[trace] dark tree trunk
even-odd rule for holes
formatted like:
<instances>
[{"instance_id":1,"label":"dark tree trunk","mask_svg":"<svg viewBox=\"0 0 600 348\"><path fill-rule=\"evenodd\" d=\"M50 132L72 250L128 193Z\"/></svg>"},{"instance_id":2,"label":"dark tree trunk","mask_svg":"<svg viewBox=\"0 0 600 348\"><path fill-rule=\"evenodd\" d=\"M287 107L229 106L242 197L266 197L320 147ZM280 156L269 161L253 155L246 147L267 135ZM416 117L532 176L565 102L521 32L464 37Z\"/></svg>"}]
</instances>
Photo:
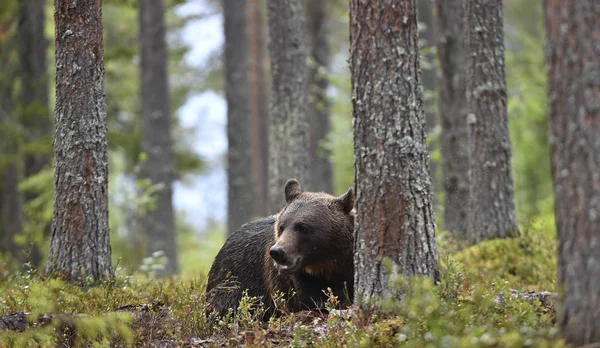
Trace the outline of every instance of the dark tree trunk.
<instances>
[{"instance_id":1,"label":"dark tree trunk","mask_svg":"<svg viewBox=\"0 0 600 348\"><path fill-rule=\"evenodd\" d=\"M76 2L65 0L55 0L56 54L56 95L54 148L55 176L54 210L50 250L47 265L47 273L56 274L72 281L84 281L89 278L94 282L112 278L111 255L108 218L108 172L106 107L104 97L104 73L101 2L94 0L81 0Z\"/></svg>"},{"instance_id":2,"label":"dark tree trunk","mask_svg":"<svg viewBox=\"0 0 600 348\"><path fill-rule=\"evenodd\" d=\"M24 160L24 176L28 177L38 173L44 168L51 165L51 149L52 123L50 114L48 93L46 55L47 44L44 32L45 21L44 8L45 0L21 0L19 24L19 57L20 63L22 116L21 121L27 133L25 137L28 144L35 142L39 144L35 153L26 154ZM38 246L34 244L30 255L30 261L35 265L41 265L41 252ZM49 236L51 226L47 225L43 232L45 236ZM37 198L30 195L25 195L24 200L31 200Z\"/></svg>"},{"instance_id":3,"label":"dark tree trunk","mask_svg":"<svg viewBox=\"0 0 600 348\"><path fill-rule=\"evenodd\" d=\"M415 0L384 1L350 0L350 26L352 89L354 124L355 181L357 197L356 204L355 237L355 302L363 305L376 299L392 296L401 298L402 294L394 294L388 282L390 276L402 275L406 276L421 275L437 278L437 254L435 242L435 227L424 122L423 97L421 82Z\"/></svg>"},{"instance_id":4,"label":"dark tree trunk","mask_svg":"<svg viewBox=\"0 0 600 348\"><path fill-rule=\"evenodd\" d=\"M141 57L141 90L142 150L147 156L145 161L140 166L139 178L148 180L153 184L158 184L163 187L156 194L156 203L154 211L148 212L141 217L140 226L145 237L146 255L149 256L160 250L164 252L168 262L163 272L158 272L158 276L171 275L178 273L178 264L175 231L175 221L172 197L172 188L175 175L175 165L171 129L169 85L167 67L167 50L163 0L138 0L139 14Z\"/></svg>"},{"instance_id":5,"label":"dark tree trunk","mask_svg":"<svg viewBox=\"0 0 600 348\"><path fill-rule=\"evenodd\" d=\"M330 104L327 96L329 59L328 34L328 22L326 8L326 2L321 0L306 0L307 16L307 25L309 37L309 53L310 51L308 86L309 90L309 118L310 122L309 145L309 162L311 182L311 190L333 193L333 186L332 167L330 159L331 154L325 145L326 138L330 129Z\"/></svg>"},{"instance_id":6,"label":"dark tree trunk","mask_svg":"<svg viewBox=\"0 0 600 348\"><path fill-rule=\"evenodd\" d=\"M268 10L269 32L270 37L269 50L271 60L272 90L269 117L269 212L277 212L285 203L282 189L289 178L296 178L304 185L310 188L308 158L308 142L309 126L307 108L307 79L308 73L306 61L303 0L268 0Z\"/></svg>"},{"instance_id":7,"label":"dark tree trunk","mask_svg":"<svg viewBox=\"0 0 600 348\"><path fill-rule=\"evenodd\" d=\"M465 2L465 45L467 54L466 83L466 93L468 104L468 113L467 120L469 135L470 187L468 229L468 238L474 242L488 239L509 237L519 235L513 195L513 185L511 171L511 154L507 114L507 98L505 78L503 14L502 0L474 0Z\"/></svg>"},{"instance_id":8,"label":"dark tree trunk","mask_svg":"<svg viewBox=\"0 0 600 348\"><path fill-rule=\"evenodd\" d=\"M20 73L22 86L21 99L23 116L21 120L27 132L26 139L28 143L36 141L44 145L43 151L25 156L25 176L28 177L37 173L46 166L50 165L51 139L51 130L52 124L50 115L46 66L46 52L47 46L44 34L44 0L21 0L19 24L19 47Z\"/></svg>"},{"instance_id":9,"label":"dark tree trunk","mask_svg":"<svg viewBox=\"0 0 600 348\"><path fill-rule=\"evenodd\" d=\"M564 293L560 298L558 319L567 343L577 346L600 342L600 99L600 8L595 0L566 1L562 0L545 0L547 51L549 115L551 146L551 156L555 198L555 215L559 243L558 288Z\"/></svg>"},{"instance_id":10,"label":"dark tree trunk","mask_svg":"<svg viewBox=\"0 0 600 348\"><path fill-rule=\"evenodd\" d=\"M439 106L442 130L441 139L443 186L445 196L444 207L444 229L458 236L465 236L467 228L469 189L469 148L467 124L467 104L465 90L465 60L462 0L437 0L438 27L440 35L437 47L439 65L441 71L439 85L440 101Z\"/></svg>"},{"instance_id":11,"label":"dark tree trunk","mask_svg":"<svg viewBox=\"0 0 600 348\"><path fill-rule=\"evenodd\" d=\"M228 157L227 164L228 186L228 235L240 228L242 224L250 221L252 217L254 208L254 190L250 155L249 104L249 92L247 59L248 51L246 24L246 0L223 0L225 47L225 64L226 96L228 108L227 115Z\"/></svg>"},{"instance_id":12,"label":"dark tree trunk","mask_svg":"<svg viewBox=\"0 0 600 348\"><path fill-rule=\"evenodd\" d=\"M263 8L264 0L248 0L247 7L248 51L249 62L248 69L250 130L251 165L253 184L255 189L254 214L261 217L269 214L268 203L268 164L269 160L268 151L268 110L267 83L265 71L266 57L266 48L264 40L264 29L265 25Z\"/></svg>"},{"instance_id":13,"label":"dark tree trunk","mask_svg":"<svg viewBox=\"0 0 600 348\"><path fill-rule=\"evenodd\" d=\"M435 58L434 52L436 33L436 26L433 8L433 0L417 0L417 17L419 29L419 36L421 57L426 61L427 65L421 64L422 78L422 83L425 94L424 97L424 108L426 124L426 132L429 152L431 153L440 147L440 142L437 136L431 136L435 131L437 124L437 118L435 106L433 102L433 94L436 88L437 82L435 66L434 62ZM441 187L438 182L438 167L436 161L430 161L430 169L432 181L432 187L433 201L435 202Z\"/></svg>"}]
</instances>

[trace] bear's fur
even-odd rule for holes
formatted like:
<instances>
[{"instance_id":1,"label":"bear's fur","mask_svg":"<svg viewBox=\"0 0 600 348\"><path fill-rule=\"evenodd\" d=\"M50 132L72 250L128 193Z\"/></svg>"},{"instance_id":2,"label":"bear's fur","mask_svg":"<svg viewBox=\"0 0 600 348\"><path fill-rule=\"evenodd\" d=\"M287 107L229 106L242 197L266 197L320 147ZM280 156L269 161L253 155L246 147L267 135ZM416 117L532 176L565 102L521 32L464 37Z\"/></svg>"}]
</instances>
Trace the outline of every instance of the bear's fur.
<instances>
[{"instance_id":1,"label":"bear's fur","mask_svg":"<svg viewBox=\"0 0 600 348\"><path fill-rule=\"evenodd\" d=\"M338 198L325 193L302 192L299 182L295 180L289 180L285 187L286 206L278 214L245 224L231 235L216 257L209 273L207 289L212 296L212 306L221 315L226 314L230 308L236 310L245 288L248 295L261 299L267 308L267 316L274 314L273 295L278 291L287 294L296 293L287 299L287 311L295 311L322 308L328 297L322 291L330 287L342 306L349 305L353 297L353 279L354 275L353 258L354 195L352 189Z\"/></svg>"}]
</instances>

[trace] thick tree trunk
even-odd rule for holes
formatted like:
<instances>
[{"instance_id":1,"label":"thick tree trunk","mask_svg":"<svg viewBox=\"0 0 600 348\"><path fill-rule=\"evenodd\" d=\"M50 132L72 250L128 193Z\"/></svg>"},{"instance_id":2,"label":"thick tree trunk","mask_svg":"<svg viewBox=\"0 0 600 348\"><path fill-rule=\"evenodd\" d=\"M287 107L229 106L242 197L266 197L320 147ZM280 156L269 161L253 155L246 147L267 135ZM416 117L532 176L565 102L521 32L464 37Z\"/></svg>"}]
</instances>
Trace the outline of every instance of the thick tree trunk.
<instances>
[{"instance_id":1,"label":"thick tree trunk","mask_svg":"<svg viewBox=\"0 0 600 348\"><path fill-rule=\"evenodd\" d=\"M176 247L174 210L172 200L172 189L175 173L174 151L172 145L169 89L167 67L168 62L163 0L139 0L139 14L141 57L141 90L142 150L147 156L146 160L141 164L139 178L147 179L153 184L159 184L163 186L156 194L156 207L154 211L148 212L141 217L140 226L145 237L146 249L146 255L149 256L161 249L169 260L163 272L158 272L159 276L176 274L178 270L177 247Z\"/></svg>"},{"instance_id":2,"label":"thick tree trunk","mask_svg":"<svg viewBox=\"0 0 600 348\"><path fill-rule=\"evenodd\" d=\"M437 0L437 10L440 36L437 47L439 65L441 71L439 85L440 102L439 106L442 130L441 137L441 143L444 199L444 229L458 236L465 236L467 231L469 188L469 148L467 124L467 104L465 90L465 75L464 64L465 60L462 0Z\"/></svg>"},{"instance_id":3,"label":"thick tree trunk","mask_svg":"<svg viewBox=\"0 0 600 348\"><path fill-rule=\"evenodd\" d=\"M111 256L108 219L108 172L106 107L104 97L104 72L101 3L95 0L81 0L76 2L65 0L55 0L56 54L56 95L54 148L55 176L54 210L50 251L47 264L47 273L59 275L73 281L84 281L89 278L95 283L112 277Z\"/></svg>"},{"instance_id":4,"label":"thick tree trunk","mask_svg":"<svg viewBox=\"0 0 600 348\"><path fill-rule=\"evenodd\" d=\"M309 37L310 54L308 83L309 87L309 118L310 122L309 145L309 160L311 183L311 190L333 193L333 182L332 167L330 159L331 153L324 145L330 129L330 103L327 96L328 80L329 50L327 39L328 35L328 24L326 8L326 2L319 0L306 0L307 16L307 25Z\"/></svg>"},{"instance_id":5,"label":"thick tree trunk","mask_svg":"<svg viewBox=\"0 0 600 348\"><path fill-rule=\"evenodd\" d=\"M252 217L254 208L254 190L250 154L249 103L249 92L247 59L248 51L246 24L246 0L223 0L225 47L225 64L226 96L228 108L227 114L228 156L227 166L228 184L228 235L240 228L242 224L250 221Z\"/></svg>"},{"instance_id":6,"label":"thick tree trunk","mask_svg":"<svg viewBox=\"0 0 600 348\"><path fill-rule=\"evenodd\" d=\"M45 22L44 17L44 0L21 0L19 24L19 52L21 84L22 122L27 131L26 138L28 143L36 141L45 145L39 153L29 154L25 157L25 176L28 177L39 172L43 168L51 164L50 159L51 145L51 130L52 124L50 115L46 67L46 50L47 46L44 31Z\"/></svg>"},{"instance_id":7,"label":"thick tree trunk","mask_svg":"<svg viewBox=\"0 0 600 348\"><path fill-rule=\"evenodd\" d=\"M269 114L269 208L271 212L275 212L282 208L285 202L282 189L289 178L296 178L305 186L310 187L308 159L308 140L309 126L307 108L307 79L308 73L306 61L303 0L268 0L268 10L269 32L270 37L269 50L271 60L272 90Z\"/></svg>"},{"instance_id":8,"label":"thick tree trunk","mask_svg":"<svg viewBox=\"0 0 600 348\"><path fill-rule=\"evenodd\" d=\"M596 0L565 1L561 0L545 0L548 78L548 90L552 169L555 197L555 214L559 245L558 289L564 293L559 304L559 322L567 342L576 346L600 342L600 104L600 9Z\"/></svg>"},{"instance_id":9,"label":"thick tree trunk","mask_svg":"<svg viewBox=\"0 0 600 348\"><path fill-rule=\"evenodd\" d=\"M37 174L44 168L51 165L51 151L52 123L50 114L47 77L48 79L46 55L47 44L44 32L45 21L44 8L45 0L21 0L19 24L19 57L20 63L22 116L21 121L27 132L25 136L28 144L35 142L39 144L35 153L26 154L24 160L24 173L25 177ZM41 252L38 245L34 245L30 255L30 261L35 265L41 265ZM42 231L46 237L50 235L50 224ZM30 195L25 195L24 199L27 201L37 198Z\"/></svg>"},{"instance_id":10,"label":"thick tree trunk","mask_svg":"<svg viewBox=\"0 0 600 348\"><path fill-rule=\"evenodd\" d=\"M383 1L350 0L350 24L352 91L354 122L355 183L357 196L356 205L355 238L355 301L362 306L376 299L392 296L400 299L403 294L395 294L389 287L389 277L421 275L437 278L437 254L435 242L435 227L424 122L423 97L421 82L415 0Z\"/></svg>"},{"instance_id":11,"label":"thick tree trunk","mask_svg":"<svg viewBox=\"0 0 600 348\"><path fill-rule=\"evenodd\" d=\"M469 201L468 238L475 242L488 239L509 237L519 235L513 195L513 185L511 171L511 148L508 130L506 85L505 78L503 14L502 0L475 0L465 2L465 45L467 54L466 83L466 92L468 104L467 124L469 133L470 189Z\"/></svg>"},{"instance_id":12,"label":"thick tree trunk","mask_svg":"<svg viewBox=\"0 0 600 348\"><path fill-rule=\"evenodd\" d=\"M251 163L253 186L255 188L254 214L260 217L269 215L268 202L268 164L269 160L268 151L268 110L267 83L265 71L266 57L266 47L264 41L264 29L265 25L263 8L264 0L247 0L248 55L249 59L248 67L249 103Z\"/></svg>"}]
</instances>

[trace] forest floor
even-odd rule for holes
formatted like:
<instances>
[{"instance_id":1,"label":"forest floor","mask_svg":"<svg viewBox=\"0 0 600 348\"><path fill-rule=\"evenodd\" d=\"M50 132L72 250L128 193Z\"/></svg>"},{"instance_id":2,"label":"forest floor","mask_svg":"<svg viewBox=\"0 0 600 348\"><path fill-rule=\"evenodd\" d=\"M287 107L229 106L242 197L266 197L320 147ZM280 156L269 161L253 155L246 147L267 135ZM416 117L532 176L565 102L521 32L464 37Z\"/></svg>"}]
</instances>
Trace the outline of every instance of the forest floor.
<instances>
[{"instance_id":1,"label":"forest floor","mask_svg":"<svg viewBox=\"0 0 600 348\"><path fill-rule=\"evenodd\" d=\"M556 246L552 232L534 228L518 238L485 242L475 246L465 246L443 234L439 235L441 283L434 286L429 279L415 278L408 282L400 279L393 281L393 287L405 294L403 302L384 301L369 311L333 310L329 313L305 312L282 315L265 323L261 319L261 307L254 312L255 300L248 298L243 300L236 314L225 318L207 319L208 300L205 291L206 276L202 274L158 280L140 274L117 277L114 283L83 288L58 280L41 277L34 272L14 274L0 267L0 347L40 346L45 347L65 346L211 347L228 346L278 346L309 347L313 346L434 347L563 347L555 321L554 293L556 285ZM334 309L336 301L333 297L328 305Z\"/></svg>"}]
</instances>

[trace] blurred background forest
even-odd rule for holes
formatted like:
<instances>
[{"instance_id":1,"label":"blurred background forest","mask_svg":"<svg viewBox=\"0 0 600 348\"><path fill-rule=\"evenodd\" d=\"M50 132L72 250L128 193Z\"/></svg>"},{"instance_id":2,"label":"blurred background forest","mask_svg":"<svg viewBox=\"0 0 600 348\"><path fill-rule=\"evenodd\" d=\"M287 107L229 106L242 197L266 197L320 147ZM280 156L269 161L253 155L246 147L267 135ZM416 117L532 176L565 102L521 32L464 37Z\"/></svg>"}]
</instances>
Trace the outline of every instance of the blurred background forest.
<instances>
[{"instance_id":1,"label":"blurred background forest","mask_svg":"<svg viewBox=\"0 0 600 348\"><path fill-rule=\"evenodd\" d=\"M213 258L225 239L227 220L227 108L224 92L223 50L224 46L223 15L219 0L166 0L166 13L170 92L176 171L173 199L176 215L176 235L180 272L184 274L207 272ZM8 275L20 262L31 262L33 267L42 269L47 256L53 199L53 172L48 162L41 168L31 164L30 158L49 157L52 153L52 138L43 122L30 116L40 110L23 107L23 79L19 66L23 52L19 46L20 2L15 0L0 0L0 206L2 213L0 217L0 275ZM143 158L140 136L140 75L136 0L103 0L105 62L105 88L108 118L110 175L109 182L109 213L113 262L129 272L148 271L151 260L145 258L140 243L136 216L153 211L156 187L136 177ZM534 0L505 0L504 9L508 110L516 207L521 234L536 233L551 246L555 238L546 105L546 73L544 67L544 39L542 6ZM327 65L324 74L328 80L326 94L330 107L326 109L332 127L318 146L326 150L332 170L331 183L320 183L338 196L353 184L352 106L350 96L350 73L348 67L348 13L346 0L325 1L321 21L326 29ZM419 1L423 79L436 213L438 240L445 239L443 215L444 199L438 107L438 77L436 17L433 1ZM46 50L45 70L49 99L49 115L53 115L54 99L54 33L53 4L46 1L44 25L45 39L39 39L38 47ZM252 17L255 8L263 9L265 5L258 0L248 2L248 17L262 37L258 47L262 52L265 81L270 82L267 50L266 13ZM545 285L553 283L554 267L543 272L551 277ZM555 255L552 247L547 255Z\"/></svg>"}]
</instances>

